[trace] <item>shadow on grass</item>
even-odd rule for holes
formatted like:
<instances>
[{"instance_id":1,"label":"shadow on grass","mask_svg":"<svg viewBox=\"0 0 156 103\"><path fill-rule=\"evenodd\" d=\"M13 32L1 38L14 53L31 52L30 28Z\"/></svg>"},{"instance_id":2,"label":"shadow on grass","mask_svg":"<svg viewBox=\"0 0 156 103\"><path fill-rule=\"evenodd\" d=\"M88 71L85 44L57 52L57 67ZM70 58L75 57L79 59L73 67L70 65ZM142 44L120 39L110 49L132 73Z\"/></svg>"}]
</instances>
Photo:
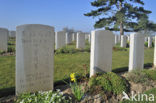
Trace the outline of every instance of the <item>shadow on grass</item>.
<instances>
[{"instance_id":1,"label":"shadow on grass","mask_svg":"<svg viewBox=\"0 0 156 103\"><path fill-rule=\"evenodd\" d=\"M12 87L8 88L0 89L0 97L3 97L11 95L15 95L15 87ZM54 83L54 87L61 85L67 85L65 84L70 82L70 78L65 78L65 79L57 81ZM123 68L119 68L112 70L112 72L117 73L122 73L128 71L128 67L121 67ZM153 64L151 63L146 63L148 64L144 64L144 68L147 69L153 66ZM79 76L81 75L77 76L79 82L81 80L81 76ZM88 79L89 78L89 74L87 74Z\"/></svg>"},{"instance_id":2,"label":"shadow on grass","mask_svg":"<svg viewBox=\"0 0 156 103\"><path fill-rule=\"evenodd\" d=\"M128 67L121 67L123 68L118 68L111 71L115 73L120 73L128 71ZM147 69L153 66L153 64L151 63L147 63L145 64L144 65L144 69Z\"/></svg>"},{"instance_id":3,"label":"shadow on grass","mask_svg":"<svg viewBox=\"0 0 156 103\"><path fill-rule=\"evenodd\" d=\"M9 87L11 88L6 88L0 89L0 97L3 97L11 95L15 95L15 87Z\"/></svg>"}]
</instances>

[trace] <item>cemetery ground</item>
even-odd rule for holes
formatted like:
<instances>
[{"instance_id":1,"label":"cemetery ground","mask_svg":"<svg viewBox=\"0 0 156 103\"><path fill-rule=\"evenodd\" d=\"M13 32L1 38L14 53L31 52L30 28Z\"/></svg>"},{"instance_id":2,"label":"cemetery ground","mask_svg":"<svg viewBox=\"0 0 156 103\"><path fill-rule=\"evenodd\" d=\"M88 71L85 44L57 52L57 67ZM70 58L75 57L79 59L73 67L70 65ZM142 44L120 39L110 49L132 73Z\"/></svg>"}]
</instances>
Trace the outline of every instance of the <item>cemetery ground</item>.
<instances>
[{"instance_id":1,"label":"cemetery ground","mask_svg":"<svg viewBox=\"0 0 156 103\"><path fill-rule=\"evenodd\" d=\"M113 78L111 82L114 81L115 85L112 85L112 88L117 88L116 90L112 89L110 89L113 93L107 92L101 92L101 88L98 87L96 83L94 83L94 79L92 79L88 81L88 77L90 62L90 45L89 45L86 40L86 47L84 50L76 49L75 43L73 43L63 48L56 50L55 52L54 63L55 61L54 69L55 73L54 77L54 81L57 89L57 87L58 87L65 88L61 86L65 84L63 80L65 80L69 78L71 73L74 73L78 75L80 82L82 79L83 83L81 84L85 84L84 80L80 77L85 77L86 75L84 74L87 74L87 80L85 80L91 84L88 85L92 86L97 89L97 94L96 92L92 92L92 94L96 94L92 97L88 97L83 101L84 103L91 98L98 98L93 101L97 101L101 100L102 101L101 97L97 97L99 96L98 94L104 93L106 97L102 97L105 99L109 102L111 101L115 103L116 102L121 100L121 90L125 90L129 93L130 89L136 91L143 92L152 93L156 95L156 91L155 87L156 81L156 71L154 70L147 70L140 72L142 73L135 71L133 74L125 73L128 69L129 55L129 48L121 48L120 49L119 44L113 48L112 67L113 73L109 73L103 75L99 74L99 78L109 77L113 76L114 80ZM6 102L7 100L8 99L8 103L13 100L10 100L10 98L3 98L15 93L15 54L12 52L15 52L15 44L14 40L10 40L8 44L10 49L10 53L4 53L2 52L0 56L0 97L2 97L0 100L2 100ZM150 68L152 67L154 50L153 48L145 48L144 55L144 64L145 68ZM71 94L71 91L69 87L63 91ZM129 78L133 77L137 78L137 82L134 82L134 80ZM114 73L116 73L122 75L126 80L115 74ZM104 87L106 91L108 90L109 91L109 88L105 87ZM108 84L104 84L109 87L111 87L108 82ZM87 73L85 73L85 68L87 68ZM110 96L112 93L115 95L111 97ZM97 84L103 86L102 82L101 84ZM127 80L130 81L127 84ZM137 90L139 86L140 90ZM95 89L91 90L89 91L94 91ZM152 86L153 88L151 91ZM126 103L128 102L127 100Z\"/></svg>"}]
</instances>

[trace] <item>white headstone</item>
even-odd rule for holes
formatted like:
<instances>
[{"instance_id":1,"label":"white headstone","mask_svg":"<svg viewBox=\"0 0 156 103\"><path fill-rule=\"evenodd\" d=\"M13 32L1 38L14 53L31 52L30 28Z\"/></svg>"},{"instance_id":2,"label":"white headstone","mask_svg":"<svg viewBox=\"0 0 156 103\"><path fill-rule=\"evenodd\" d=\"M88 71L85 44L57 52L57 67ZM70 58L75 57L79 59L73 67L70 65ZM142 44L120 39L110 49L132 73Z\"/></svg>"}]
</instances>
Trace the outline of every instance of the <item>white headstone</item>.
<instances>
[{"instance_id":1,"label":"white headstone","mask_svg":"<svg viewBox=\"0 0 156 103\"><path fill-rule=\"evenodd\" d=\"M66 44L71 44L72 42L72 33L68 32L66 34Z\"/></svg>"},{"instance_id":2,"label":"white headstone","mask_svg":"<svg viewBox=\"0 0 156 103\"><path fill-rule=\"evenodd\" d=\"M57 49L62 47L65 46L65 35L66 37L65 31L58 31L60 32L56 32L55 35L55 48Z\"/></svg>"},{"instance_id":3,"label":"white headstone","mask_svg":"<svg viewBox=\"0 0 156 103\"><path fill-rule=\"evenodd\" d=\"M121 47L124 47L125 48L127 44L127 37L124 35L122 35L121 38Z\"/></svg>"},{"instance_id":4,"label":"white headstone","mask_svg":"<svg viewBox=\"0 0 156 103\"><path fill-rule=\"evenodd\" d=\"M3 51L7 51L8 47L8 39L9 33L8 29L2 28L0 28L0 52L2 50Z\"/></svg>"},{"instance_id":5,"label":"white headstone","mask_svg":"<svg viewBox=\"0 0 156 103\"><path fill-rule=\"evenodd\" d=\"M72 41L76 41L77 36L76 33L72 33Z\"/></svg>"},{"instance_id":6,"label":"white headstone","mask_svg":"<svg viewBox=\"0 0 156 103\"><path fill-rule=\"evenodd\" d=\"M151 48L152 46L152 37L150 35L148 38L148 48Z\"/></svg>"},{"instance_id":7,"label":"white headstone","mask_svg":"<svg viewBox=\"0 0 156 103\"><path fill-rule=\"evenodd\" d=\"M112 55L113 39L114 39L113 36L114 36L112 32L111 31L103 30L96 30L91 32L91 51L90 60L91 58L90 63L90 77L94 75L95 74L97 73L95 72L111 72L112 70Z\"/></svg>"},{"instance_id":8,"label":"white headstone","mask_svg":"<svg viewBox=\"0 0 156 103\"><path fill-rule=\"evenodd\" d=\"M22 25L17 27L16 30L17 35L16 38L16 94L18 95L24 92L29 92L44 91L53 90L53 79L54 73L53 75L54 65L54 42L55 44L54 28L50 26L43 25L37 24L29 24L25 25Z\"/></svg>"},{"instance_id":9,"label":"white headstone","mask_svg":"<svg viewBox=\"0 0 156 103\"><path fill-rule=\"evenodd\" d=\"M127 40L129 43L130 39L130 36L128 34L127 36Z\"/></svg>"},{"instance_id":10,"label":"white headstone","mask_svg":"<svg viewBox=\"0 0 156 103\"><path fill-rule=\"evenodd\" d=\"M85 47L85 34L80 32L81 33L77 33L77 39L76 44L76 48L84 49Z\"/></svg>"},{"instance_id":11,"label":"white headstone","mask_svg":"<svg viewBox=\"0 0 156 103\"><path fill-rule=\"evenodd\" d=\"M91 43L91 34L89 34L88 37L88 42Z\"/></svg>"},{"instance_id":12,"label":"white headstone","mask_svg":"<svg viewBox=\"0 0 156 103\"><path fill-rule=\"evenodd\" d=\"M148 37L145 37L145 42L149 41L148 40Z\"/></svg>"},{"instance_id":13,"label":"white headstone","mask_svg":"<svg viewBox=\"0 0 156 103\"><path fill-rule=\"evenodd\" d=\"M156 36L155 34L155 38L154 51L154 64L153 62L155 68L156 66Z\"/></svg>"},{"instance_id":14,"label":"white headstone","mask_svg":"<svg viewBox=\"0 0 156 103\"><path fill-rule=\"evenodd\" d=\"M121 43L121 37L122 36L118 35L118 43Z\"/></svg>"},{"instance_id":15,"label":"white headstone","mask_svg":"<svg viewBox=\"0 0 156 103\"><path fill-rule=\"evenodd\" d=\"M129 55L129 71L131 71L137 69L143 69L144 63L144 35L143 35L139 33L132 33L130 36L130 48L129 52L130 50Z\"/></svg>"},{"instance_id":16,"label":"white headstone","mask_svg":"<svg viewBox=\"0 0 156 103\"><path fill-rule=\"evenodd\" d=\"M115 36L115 44L119 43L118 42L118 37L120 36L116 35Z\"/></svg>"},{"instance_id":17,"label":"white headstone","mask_svg":"<svg viewBox=\"0 0 156 103\"><path fill-rule=\"evenodd\" d=\"M88 40L88 34L85 34L85 40Z\"/></svg>"},{"instance_id":18,"label":"white headstone","mask_svg":"<svg viewBox=\"0 0 156 103\"><path fill-rule=\"evenodd\" d=\"M9 36L12 37L16 37L16 31L9 31Z\"/></svg>"},{"instance_id":19,"label":"white headstone","mask_svg":"<svg viewBox=\"0 0 156 103\"><path fill-rule=\"evenodd\" d=\"M113 33L113 48L116 44L115 43L115 35Z\"/></svg>"}]
</instances>

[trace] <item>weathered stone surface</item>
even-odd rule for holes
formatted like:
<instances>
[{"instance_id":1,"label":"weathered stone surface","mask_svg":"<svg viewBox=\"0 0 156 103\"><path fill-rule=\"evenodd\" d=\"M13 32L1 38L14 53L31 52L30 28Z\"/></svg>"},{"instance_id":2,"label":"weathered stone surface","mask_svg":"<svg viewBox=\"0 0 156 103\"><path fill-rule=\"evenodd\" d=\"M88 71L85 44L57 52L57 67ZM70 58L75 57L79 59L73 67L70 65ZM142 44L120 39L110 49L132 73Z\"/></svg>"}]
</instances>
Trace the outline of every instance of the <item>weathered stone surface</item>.
<instances>
[{"instance_id":1,"label":"weathered stone surface","mask_svg":"<svg viewBox=\"0 0 156 103\"><path fill-rule=\"evenodd\" d=\"M77 39L76 44L76 48L80 48L81 49L85 48L85 34L80 32L81 33L77 33Z\"/></svg>"},{"instance_id":2,"label":"weathered stone surface","mask_svg":"<svg viewBox=\"0 0 156 103\"><path fill-rule=\"evenodd\" d=\"M64 31L58 31L60 32L56 32L55 35L55 48L58 49L64 46L65 46L65 37L66 35Z\"/></svg>"},{"instance_id":3,"label":"weathered stone surface","mask_svg":"<svg viewBox=\"0 0 156 103\"><path fill-rule=\"evenodd\" d=\"M16 31L9 31L9 36L15 38L16 36Z\"/></svg>"},{"instance_id":4,"label":"weathered stone surface","mask_svg":"<svg viewBox=\"0 0 156 103\"><path fill-rule=\"evenodd\" d=\"M0 28L0 50L5 51L7 51L8 45L8 39L9 33L8 29L2 28Z\"/></svg>"},{"instance_id":5,"label":"weathered stone surface","mask_svg":"<svg viewBox=\"0 0 156 103\"><path fill-rule=\"evenodd\" d=\"M43 91L52 90L53 88L53 79L54 59L54 42L55 44L54 28L50 26L43 25L37 24L28 24L26 25L22 25L17 27L16 30L16 73L16 93L17 95L22 93L25 92L30 92Z\"/></svg>"},{"instance_id":6,"label":"weathered stone surface","mask_svg":"<svg viewBox=\"0 0 156 103\"><path fill-rule=\"evenodd\" d=\"M136 69L143 69L144 61L144 35L143 35L139 33L132 33L130 36L130 45L129 60L129 71Z\"/></svg>"},{"instance_id":7,"label":"weathered stone surface","mask_svg":"<svg viewBox=\"0 0 156 103\"><path fill-rule=\"evenodd\" d=\"M72 42L72 33L68 32L66 34L66 44L71 44Z\"/></svg>"},{"instance_id":8,"label":"weathered stone surface","mask_svg":"<svg viewBox=\"0 0 156 103\"><path fill-rule=\"evenodd\" d=\"M122 35L121 38L121 47L124 47L125 48L127 44L127 37L124 35Z\"/></svg>"},{"instance_id":9,"label":"weathered stone surface","mask_svg":"<svg viewBox=\"0 0 156 103\"><path fill-rule=\"evenodd\" d=\"M148 38L148 48L151 48L152 46L152 37L150 35Z\"/></svg>"},{"instance_id":10,"label":"weathered stone surface","mask_svg":"<svg viewBox=\"0 0 156 103\"><path fill-rule=\"evenodd\" d=\"M112 32L110 31L100 30L96 30L91 32L91 51L90 60L91 58L90 65L90 76L92 76L98 72L108 72L112 71L112 50L114 38L113 36L114 36Z\"/></svg>"}]
</instances>

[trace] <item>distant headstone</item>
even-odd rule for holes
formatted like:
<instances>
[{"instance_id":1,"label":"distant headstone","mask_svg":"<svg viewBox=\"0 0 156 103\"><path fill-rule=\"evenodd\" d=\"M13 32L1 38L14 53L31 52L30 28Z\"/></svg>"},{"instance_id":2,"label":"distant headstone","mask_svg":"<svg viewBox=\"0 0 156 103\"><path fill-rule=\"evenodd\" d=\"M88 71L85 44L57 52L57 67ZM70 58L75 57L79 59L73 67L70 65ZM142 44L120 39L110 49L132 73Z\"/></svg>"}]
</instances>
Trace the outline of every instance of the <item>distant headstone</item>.
<instances>
[{"instance_id":1,"label":"distant headstone","mask_svg":"<svg viewBox=\"0 0 156 103\"><path fill-rule=\"evenodd\" d=\"M121 47L124 47L125 48L127 44L127 37L124 35L122 35L121 38Z\"/></svg>"},{"instance_id":2,"label":"distant headstone","mask_svg":"<svg viewBox=\"0 0 156 103\"><path fill-rule=\"evenodd\" d=\"M118 42L118 37L120 36L116 35L115 36L115 46Z\"/></svg>"},{"instance_id":3,"label":"distant headstone","mask_svg":"<svg viewBox=\"0 0 156 103\"><path fill-rule=\"evenodd\" d=\"M149 41L148 40L148 37L145 37L145 42Z\"/></svg>"},{"instance_id":4,"label":"distant headstone","mask_svg":"<svg viewBox=\"0 0 156 103\"><path fill-rule=\"evenodd\" d=\"M56 32L55 35L55 48L58 49L64 46L65 46L65 37L66 35L64 31L58 31L60 32Z\"/></svg>"},{"instance_id":5,"label":"distant headstone","mask_svg":"<svg viewBox=\"0 0 156 103\"><path fill-rule=\"evenodd\" d=\"M71 44L72 42L72 33L68 32L66 34L66 44Z\"/></svg>"},{"instance_id":6,"label":"distant headstone","mask_svg":"<svg viewBox=\"0 0 156 103\"><path fill-rule=\"evenodd\" d=\"M111 72L112 70L112 50L114 38L113 36L114 36L112 32L111 31L103 30L96 30L91 32L91 51L90 60L91 58L90 65L90 77L97 73L98 72Z\"/></svg>"},{"instance_id":7,"label":"distant headstone","mask_svg":"<svg viewBox=\"0 0 156 103\"><path fill-rule=\"evenodd\" d=\"M0 28L0 52L2 50L3 51L7 51L8 47L8 39L9 33L8 29L2 28Z\"/></svg>"},{"instance_id":8,"label":"distant headstone","mask_svg":"<svg viewBox=\"0 0 156 103\"><path fill-rule=\"evenodd\" d=\"M15 38L16 36L16 31L9 31L9 36Z\"/></svg>"},{"instance_id":9,"label":"distant headstone","mask_svg":"<svg viewBox=\"0 0 156 103\"><path fill-rule=\"evenodd\" d=\"M17 27L16 30L17 35L16 38L16 94L18 95L25 92L29 92L44 91L53 90L53 79L54 73L53 75L54 65L54 42L55 44L54 28L50 26L43 25L37 24L29 24L25 25L22 25Z\"/></svg>"},{"instance_id":10,"label":"distant headstone","mask_svg":"<svg viewBox=\"0 0 156 103\"><path fill-rule=\"evenodd\" d=\"M153 62L155 69L156 67L156 36L155 34L155 38L154 49L154 64Z\"/></svg>"},{"instance_id":11,"label":"distant headstone","mask_svg":"<svg viewBox=\"0 0 156 103\"><path fill-rule=\"evenodd\" d=\"M88 40L88 34L85 34L85 40Z\"/></svg>"},{"instance_id":12,"label":"distant headstone","mask_svg":"<svg viewBox=\"0 0 156 103\"><path fill-rule=\"evenodd\" d=\"M151 48L152 46L152 37L150 35L148 38L148 48Z\"/></svg>"},{"instance_id":13,"label":"distant headstone","mask_svg":"<svg viewBox=\"0 0 156 103\"><path fill-rule=\"evenodd\" d=\"M77 36L76 33L72 33L72 41L76 41Z\"/></svg>"},{"instance_id":14,"label":"distant headstone","mask_svg":"<svg viewBox=\"0 0 156 103\"><path fill-rule=\"evenodd\" d=\"M76 44L76 48L84 49L85 47L85 34L80 32L81 33L77 33L77 39Z\"/></svg>"},{"instance_id":15,"label":"distant headstone","mask_svg":"<svg viewBox=\"0 0 156 103\"><path fill-rule=\"evenodd\" d=\"M113 48L116 44L115 43L115 35L113 33Z\"/></svg>"},{"instance_id":16,"label":"distant headstone","mask_svg":"<svg viewBox=\"0 0 156 103\"><path fill-rule=\"evenodd\" d=\"M122 36L118 35L118 43L121 43L121 37Z\"/></svg>"},{"instance_id":17,"label":"distant headstone","mask_svg":"<svg viewBox=\"0 0 156 103\"><path fill-rule=\"evenodd\" d=\"M88 37L88 42L91 43L91 34L89 34Z\"/></svg>"},{"instance_id":18,"label":"distant headstone","mask_svg":"<svg viewBox=\"0 0 156 103\"><path fill-rule=\"evenodd\" d=\"M127 40L129 43L130 39L130 36L128 34L127 36Z\"/></svg>"},{"instance_id":19,"label":"distant headstone","mask_svg":"<svg viewBox=\"0 0 156 103\"><path fill-rule=\"evenodd\" d=\"M132 33L130 36L130 45L129 60L129 71L131 71L137 69L143 69L144 63L144 35L143 35L139 33Z\"/></svg>"}]
</instances>

